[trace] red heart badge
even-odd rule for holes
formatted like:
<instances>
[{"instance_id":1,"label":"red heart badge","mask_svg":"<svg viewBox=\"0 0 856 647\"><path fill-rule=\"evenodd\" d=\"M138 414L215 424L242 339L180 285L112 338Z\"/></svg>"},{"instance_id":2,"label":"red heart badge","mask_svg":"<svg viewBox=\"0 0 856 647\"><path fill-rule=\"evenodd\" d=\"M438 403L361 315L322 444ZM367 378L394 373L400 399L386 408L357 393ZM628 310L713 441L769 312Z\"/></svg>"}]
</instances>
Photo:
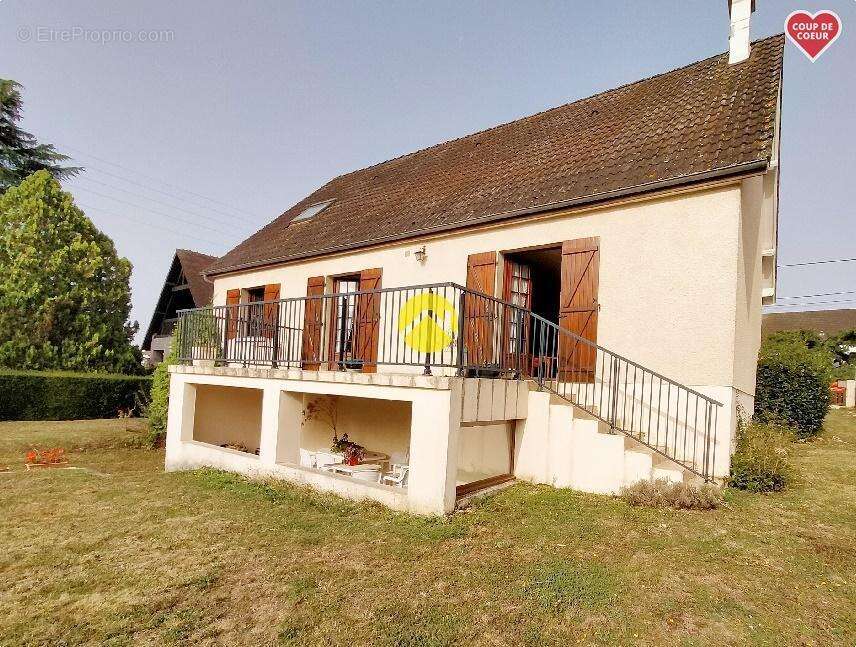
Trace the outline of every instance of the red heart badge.
<instances>
[{"instance_id":1,"label":"red heart badge","mask_svg":"<svg viewBox=\"0 0 856 647\"><path fill-rule=\"evenodd\" d=\"M841 31L841 21L837 14L829 10L822 10L812 15L806 11L798 10L789 14L785 22L785 30L791 41L801 49L813 63L838 37Z\"/></svg>"}]
</instances>

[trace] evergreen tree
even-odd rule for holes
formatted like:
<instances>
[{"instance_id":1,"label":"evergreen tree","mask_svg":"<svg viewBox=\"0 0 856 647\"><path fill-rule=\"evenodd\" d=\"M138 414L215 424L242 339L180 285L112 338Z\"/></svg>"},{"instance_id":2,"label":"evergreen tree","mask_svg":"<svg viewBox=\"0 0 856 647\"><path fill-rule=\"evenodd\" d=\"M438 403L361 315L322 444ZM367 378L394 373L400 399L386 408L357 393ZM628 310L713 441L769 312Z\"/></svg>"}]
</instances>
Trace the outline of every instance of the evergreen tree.
<instances>
[{"instance_id":1,"label":"evergreen tree","mask_svg":"<svg viewBox=\"0 0 856 647\"><path fill-rule=\"evenodd\" d=\"M59 369L95 371L138 372L139 350L130 344L138 324L129 324L131 263L118 256L112 240L97 229L81 210L74 205L73 199L46 170L40 170L0 197L0 366L22 369Z\"/></svg>"},{"instance_id":2,"label":"evergreen tree","mask_svg":"<svg viewBox=\"0 0 856 647\"><path fill-rule=\"evenodd\" d=\"M21 86L13 80L0 79L0 195L13 186L17 185L34 172L42 169L48 171L55 179L62 179L72 176L78 172L79 168L62 166L59 164L70 157L57 152L52 145L39 143L34 136L18 127L22 114L23 102L20 92Z\"/></svg>"}]
</instances>

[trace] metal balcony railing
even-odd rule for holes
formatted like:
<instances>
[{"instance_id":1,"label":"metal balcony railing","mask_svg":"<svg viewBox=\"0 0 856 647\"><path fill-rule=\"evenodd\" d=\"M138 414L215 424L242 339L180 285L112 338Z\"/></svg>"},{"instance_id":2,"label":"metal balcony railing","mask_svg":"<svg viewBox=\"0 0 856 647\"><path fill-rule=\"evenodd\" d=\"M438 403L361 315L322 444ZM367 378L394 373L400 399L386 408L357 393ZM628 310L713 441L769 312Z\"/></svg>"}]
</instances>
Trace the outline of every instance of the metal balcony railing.
<instances>
[{"instance_id":1,"label":"metal balcony railing","mask_svg":"<svg viewBox=\"0 0 856 647\"><path fill-rule=\"evenodd\" d=\"M612 431L623 433L707 480L712 477L715 458L716 425L720 403L557 325L526 309L453 283L443 283L332 294L186 310L179 313L177 351L181 362L206 361L214 364L373 372L380 366L420 367L425 375L437 370L464 376L527 379L607 424Z\"/></svg>"}]
</instances>

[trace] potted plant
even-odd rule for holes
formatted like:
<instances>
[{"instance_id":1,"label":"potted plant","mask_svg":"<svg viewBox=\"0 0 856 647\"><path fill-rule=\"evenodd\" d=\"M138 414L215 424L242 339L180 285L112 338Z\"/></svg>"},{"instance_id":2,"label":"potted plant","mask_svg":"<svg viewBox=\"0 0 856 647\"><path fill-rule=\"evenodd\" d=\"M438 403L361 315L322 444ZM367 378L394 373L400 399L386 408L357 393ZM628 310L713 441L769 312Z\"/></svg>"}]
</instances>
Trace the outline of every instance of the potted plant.
<instances>
[{"instance_id":1,"label":"potted plant","mask_svg":"<svg viewBox=\"0 0 856 647\"><path fill-rule=\"evenodd\" d=\"M183 333L192 337L192 351L193 365L212 369L222 354L221 337L217 320L213 308L209 307L194 313L186 323Z\"/></svg>"},{"instance_id":2,"label":"potted plant","mask_svg":"<svg viewBox=\"0 0 856 647\"><path fill-rule=\"evenodd\" d=\"M343 434L341 438L337 437L334 432L333 441L331 445L331 451L335 453L341 453L344 458L344 463L351 466L359 464L365 456L365 448L357 443L349 440L347 433Z\"/></svg>"}]
</instances>

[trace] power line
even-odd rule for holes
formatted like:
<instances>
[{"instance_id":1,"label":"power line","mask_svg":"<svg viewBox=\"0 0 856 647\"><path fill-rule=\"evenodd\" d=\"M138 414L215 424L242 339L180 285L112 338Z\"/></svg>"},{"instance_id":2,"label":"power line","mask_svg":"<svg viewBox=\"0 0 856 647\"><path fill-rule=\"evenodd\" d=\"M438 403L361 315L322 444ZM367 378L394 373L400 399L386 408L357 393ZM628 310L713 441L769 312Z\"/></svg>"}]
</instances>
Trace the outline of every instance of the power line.
<instances>
[{"instance_id":1,"label":"power line","mask_svg":"<svg viewBox=\"0 0 856 647\"><path fill-rule=\"evenodd\" d=\"M151 197L146 195L134 192L99 181L88 177L83 176L75 178L76 181L81 180L88 182L93 182L104 187L120 191L127 194L160 204L169 208L177 210L199 218L208 219L219 224L230 225L234 225L234 221L230 222L202 214L197 213L183 208Z\"/></svg>"},{"instance_id":2,"label":"power line","mask_svg":"<svg viewBox=\"0 0 856 647\"><path fill-rule=\"evenodd\" d=\"M824 264L846 262L852 262L856 261L856 258L843 258L841 259L828 259L812 261L806 261L794 263L777 265L780 268L797 267Z\"/></svg>"},{"instance_id":3,"label":"power line","mask_svg":"<svg viewBox=\"0 0 856 647\"><path fill-rule=\"evenodd\" d=\"M107 194L101 193L85 187L78 187L78 188L93 194L131 206L158 215L191 225L197 227L201 227L220 234L228 238L233 236L229 233L204 224L188 220L169 214L148 208L148 207L114 197Z\"/></svg>"},{"instance_id":4,"label":"power line","mask_svg":"<svg viewBox=\"0 0 856 647\"><path fill-rule=\"evenodd\" d=\"M255 218L256 216L239 208L220 202L209 197L168 183L160 179L111 161L101 158L75 147L67 146L63 145L62 147L72 150L76 150L86 156L99 161L124 170L128 172L148 178L162 184L175 190L195 196L251 217Z\"/></svg>"},{"instance_id":5,"label":"power line","mask_svg":"<svg viewBox=\"0 0 856 647\"><path fill-rule=\"evenodd\" d=\"M86 165L86 170L106 175L119 180L139 187L171 198L188 204L198 208L208 210L225 216L231 219L229 224L233 224L234 219L238 218L243 221L245 216L239 216L234 213L229 213L215 208L208 205L202 205L172 193L166 192L148 185L105 170L87 163L79 158L73 158ZM76 179L79 179L84 176L80 176Z\"/></svg>"},{"instance_id":6,"label":"power line","mask_svg":"<svg viewBox=\"0 0 856 647\"><path fill-rule=\"evenodd\" d=\"M182 237L216 246L218 248L223 246L223 242L217 242L194 236L189 235L186 233L156 224L145 222L147 226L175 234ZM103 209L82 203L76 203L88 210L92 210L103 213L110 216L124 218L130 221L136 222L140 222L140 219L122 213L107 211Z\"/></svg>"}]
</instances>

